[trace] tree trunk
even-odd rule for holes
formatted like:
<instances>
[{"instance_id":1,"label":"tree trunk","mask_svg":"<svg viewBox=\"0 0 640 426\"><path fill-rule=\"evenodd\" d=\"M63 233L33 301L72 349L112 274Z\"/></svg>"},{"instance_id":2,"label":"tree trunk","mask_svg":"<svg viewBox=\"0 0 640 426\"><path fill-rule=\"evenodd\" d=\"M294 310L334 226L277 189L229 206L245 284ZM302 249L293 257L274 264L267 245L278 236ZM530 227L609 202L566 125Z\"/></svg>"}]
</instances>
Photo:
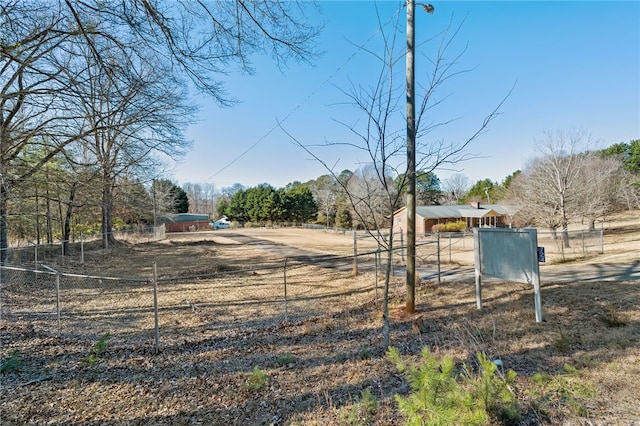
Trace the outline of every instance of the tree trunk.
<instances>
[{"instance_id":1,"label":"tree trunk","mask_svg":"<svg viewBox=\"0 0 640 426\"><path fill-rule=\"evenodd\" d=\"M102 223L101 225L103 248L108 248L110 244L115 244L115 239L113 235L112 220L113 222L113 180L108 173L104 173L103 176L102 205L101 209L102 213Z\"/></svg>"},{"instance_id":2,"label":"tree trunk","mask_svg":"<svg viewBox=\"0 0 640 426\"><path fill-rule=\"evenodd\" d=\"M565 201L564 196L561 201L561 216L562 238L562 243L564 248L570 248L568 228L568 219L567 215Z\"/></svg>"},{"instance_id":3,"label":"tree trunk","mask_svg":"<svg viewBox=\"0 0 640 426\"><path fill-rule=\"evenodd\" d=\"M67 202L67 207L64 220L63 231L62 240L63 238L63 252L65 255L69 255L69 247L71 226L71 222L73 211L73 204L75 197L77 185L77 182L73 182L71 188L68 201Z\"/></svg>"},{"instance_id":4,"label":"tree trunk","mask_svg":"<svg viewBox=\"0 0 640 426\"><path fill-rule=\"evenodd\" d=\"M0 184L0 265L8 265L8 250L7 215L7 198L5 189L3 184ZM3 282L5 280L0 280Z\"/></svg>"},{"instance_id":5,"label":"tree trunk","mask_svg":"<svg viewBox=\"0 0 640 426\"><path fill-rule=\"evenodd\" d=\"M35 185L35 205L36 209L35 216L35 227L36 241L36 245L39 245L41 242L40 215L39 212L40 207L39 205L40 199L38 191L38 185Z\"/></svg>"},{"instance_id":6,"label":"tree trunk","mask_svg":"<svg viewBox=\"0 0 640 426\"><path fill-rule=\"evenodd\" d=\"M385 272L385 278L383 294L382 315L382 350L385 351L389 348L390 342L390 331L389 312L388 305L389 295L389 291L392 261L392 248L388 247L387 258Z\"/></svg>"},{"instance_id":7,"label":"tree trunk","mask_svg":"<svg viewBox=\"0 0 640 426\"><path fill-rule=\"evenodd\" d=\"M53 232L52 228L51 209L51 207L49 189L47 185L46 194L46 228L47 240L47 244L52 244L53 242Z\"/></svg>"},{"instance_id":8,"label":"tree trunk","mask_svg":"<svg viewBox=\"0 0 640 426\"><path fill-rule=\"evenodd\" d=\"M67 249L66 240L65 242L64 235L64 216L62 210L62 204L61 199L60 201L61 195L59 191L57 196L58 200L57 202L58 206L58 218L60 226L61 238L61 243L63 251L62 252L63 256L67 254L65 250Z\"/></svg>"},{"instance_id":9,"label":"tree trunk","mask_svg":"<svg viewBox=\"0 0 640 426\"><path fill-rule=\"evenodd\" d=\"M390 332L389 309L388 307L390 279L392 271L393 251L394 244L393 243L393 232L390 232L387 248L387 258L385 272L385 278L383 294L382 319L383 319L382 330L383 337L382 342L382 350L386 351L390 344ZM393 216L391 216L390 230L393 230ZM379 235L378 239L384 238Z\"/></svg>"}]
</instances>

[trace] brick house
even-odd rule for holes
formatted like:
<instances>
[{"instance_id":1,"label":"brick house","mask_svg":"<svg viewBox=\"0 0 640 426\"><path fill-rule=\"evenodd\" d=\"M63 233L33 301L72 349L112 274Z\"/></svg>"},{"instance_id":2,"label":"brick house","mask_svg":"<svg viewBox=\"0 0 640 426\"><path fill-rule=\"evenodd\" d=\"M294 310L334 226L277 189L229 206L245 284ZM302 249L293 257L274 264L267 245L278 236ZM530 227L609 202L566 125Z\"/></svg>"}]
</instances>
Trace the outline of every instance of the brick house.
<instances>
[{"instance_id":1,"label":"brick house","mask_svg":"<svg viewBox=\"0 0 640 426\"><path fill-rule=\"evenodd\" d=\"M416 222L415 226L417 235L423 234L431 232L434 225L460 221L465 221L467 224L467 228L482 227L505 227L510 226L512 216L518 210L516 207L496 204L484 205L477 203L469 205L416 206ZM407 214L405 206L394 212L394 233L406 233Z\"/></svg>"}]
</instances>

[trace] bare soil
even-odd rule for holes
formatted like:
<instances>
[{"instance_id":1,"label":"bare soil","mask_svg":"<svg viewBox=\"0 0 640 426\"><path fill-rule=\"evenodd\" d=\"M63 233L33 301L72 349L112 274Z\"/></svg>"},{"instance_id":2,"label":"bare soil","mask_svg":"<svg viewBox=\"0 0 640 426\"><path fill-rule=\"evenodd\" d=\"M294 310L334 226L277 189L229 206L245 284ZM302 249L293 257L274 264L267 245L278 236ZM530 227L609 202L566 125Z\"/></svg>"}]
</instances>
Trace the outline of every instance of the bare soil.
<instances>
[{"instance_id":1,"label":"bare soil","mask_svg":"<svg viewBox=\"0 0 640 426\"><path fill-rule=\"evenodd\" d=\"M60 260L56 268L77 273L126 277L152 277L154 261L161 279L161 345L157 354L153 346L153 317L143 308L151 303L151 294L143 283L125 282L104 286L64 283L67 311L60 337L51 316L40 316L19 308L18 303L33 303L41 289L30 282L2 287L2 317L0 321L0 422L4 425L42 424L67 425L155 425L159 424L252 425L404 424L393 395L407 393L410 387L381 349L380 287L376 288L373 268L363 268L357 278L350 275L353 235L298 229L246 229L169 235L164 242L121 245L108 251L88 250L83 265L76 258ZM515 391L522 406L522 425L640 425L640 281L634 280L591 279L542 283L544 323L535 323L532 289L524 284L488 281L483 291L484 308L477 311L473 280L419 283L416 314L406 315L403 307L404 287L402 275L391 282L391 343L408 359L418 360L424 346L438 356L452 356L457 363L474 364L475 353L484 352L518 374ZM640 268L640 211L621 214L605 223L606 254L543 267L551 269L576 268L586 264L615 263ZM286 321L283 314L283 259L288 258L287 280L290 301ZM368 388L379 403L375 409L367 410L360 396ZM358 241L358 250L376 250L376 243L365 239ZM547 373L552 379L541 384L536 373ZM107 329L110 333L102 346L98 342ZM468 264L462 259L450 267ZM28 285L32 294L20 293Z\"/></svg>"}]
</instances>

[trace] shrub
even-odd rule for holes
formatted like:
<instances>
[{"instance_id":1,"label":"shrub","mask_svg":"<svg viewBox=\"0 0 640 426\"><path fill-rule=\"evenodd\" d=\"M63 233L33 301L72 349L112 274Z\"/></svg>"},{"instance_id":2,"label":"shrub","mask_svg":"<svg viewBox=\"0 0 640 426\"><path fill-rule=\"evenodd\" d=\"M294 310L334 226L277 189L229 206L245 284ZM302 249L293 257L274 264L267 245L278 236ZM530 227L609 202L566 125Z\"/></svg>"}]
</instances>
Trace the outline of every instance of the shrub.
<instances>
[{"instance_id":1,"label":"shrub","mask_svg":"<svg viewBox=\"0 0 640 426\"><path fill-rule=\"evenodd\" d=\"M93 346L89 354L85 359L88 364L93 366L98 363L101 356L105 353L108 346L108 340L110 336L109 333L104 334Z\"/></svg>"},{"instance_id":2,"label":"shrub","mask_svg":"<svg viewBox=\"0 0 640 426\"><path fill-rule=\"evenodd\" d=\"M510 370L505 377L497 371L497 366L487 358L485 354L477 354L481 370L477 376L467 365L463 366L461 375L457 375L454 361L449 357L445 357L440 361L435 358L427 348L423 348L421 362L417 365L408 365L401 358L396 348L389 348L388 355L400 372L404 374L410 384L411 392L406 398L396 394L395 398L404 417L407 425L448 425L452 424L469 425L486 425L493 421L511 423L519 418L519 408L516 397L510 385L515 379L515 373Z\"/></svg>"},{"instance_id":3,"label":"shrub","mask_svg":"<svg viewBox=\"0 0 640 426\"><path fill-rule=\"evenodd\" d=\"M19 370L23 365L24 363L19 350L14 350L9 353L7 358L3 359L0 363L0 373L6 373Z\"/></svg>"},{"instance_id":4,"label":"shrub","mask_svg":"<svg viewBox=\"0 0 640 426\"><path fill-rule=\"evenodd\" d=\"M264 370L261 370L259 367L255 366L247 379L245 383L245 387L250 390L255 392L259 391L263 389L267 386L268 382L268 377Z\"/></svg>"},{"instance_id":5,"label":"shrub","mask_svg":"<svg viewBox=\"0 0 640 426\"><path fill-rule=\"evenodd\" d=\"M365 344L360 347L358 354L358 358L362 360L369 359L373 357L373 353L370 347L366 344Z\"/></svg>"},{"instance_id":6,"label":"shrub","mask_svg":"<svg viewBox=\"0 0 640 426\"><path fill-rule=\"evenodd\" d=\"M371 393L369 389L365 389L361 394L360 398L349 409L345 407L340 410L340 424L351 425L355 426L358 425L368 425L373 424L375 415L376 415L379 406L376 397Z\"/></svg>"},{"instance_id":7,"label":"shrub","mask_svg":"<svg viewBox=\"0 0 640 426\"><path fill-rule=\"evenodd\" d=\"M509 370L504 376L499 372L496 364L487 358L486 354L480 352L477 356L480 367L479 375L475 376L465 367L465 378L471 389L475 400L479 400L485 411L499 420L506 423L512 423L520 418L519 412L520 408L511 386L515 383L516 375L515 371Z\"/></svg>"},{"instance_id":8,"label":"shrub","mask_svg":"<svg viewBox=\"0 0 640 426\"><path fill-rule=\"evenodd\" d=\"M457 221L455 222L451 222L443 224L437 224L432 227L432 232L459 232L464 231L467 227L466 221Z\"/></svg>"},{"instance_id":9,"label":"shrub","mask_svg":"<svg viewBox=\"0 0 640 426\"><path fill-rule=\"evenodd\" d=\"M276 358L276 363L280 366L284 366L290 364L295 363L297 360L296 356L290 353L286 353L285 355L280 356Z\"/></svg>"}]
</instances>

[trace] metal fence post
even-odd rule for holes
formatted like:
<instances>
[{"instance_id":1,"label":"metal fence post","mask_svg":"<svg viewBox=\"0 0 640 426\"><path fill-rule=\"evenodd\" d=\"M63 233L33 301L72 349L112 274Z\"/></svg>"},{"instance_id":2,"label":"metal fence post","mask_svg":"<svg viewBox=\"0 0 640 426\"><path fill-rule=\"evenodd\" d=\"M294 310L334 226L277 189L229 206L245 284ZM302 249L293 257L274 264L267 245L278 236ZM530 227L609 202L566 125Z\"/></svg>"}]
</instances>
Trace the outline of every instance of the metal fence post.
<instances>
[{"instance_id":1,"label":"metal fence post","mask_svg":"<svg viewBox=\"0 0 640 426\"><path fill-rule=\"evenodd\" d=\"M155 342L154 347L155 354L159 354L159 330L158 309L157 286L157 264L154 260L153 265L153 281L154 315L154 328L155 334L154 338Z\"/></svg>"},{"instance_id":2,"label":"metal fence post","mask_svg":"<svg viewBox=\"0 0 640 426\"><path fill-rule=\"evenodd\" d=\"M60 337L61 333L61 322L60 301L60 273L56 272L56 303L57 321L58 337Z\"/></svg>"},{"instance_id":3,"label":"metal fence post","mask_svg":"<svg viewBox=\"0 0 640 426\"><path fill-rule=\"evenodd\" d=\"M353 248L354 252L353 261L353 276L357 276L358 274L357 250L357 234L355 230L354 229L353 238Z\"/></svg>"},{"instance_id":4,"label":"metal fence post","mask_svg":"<svg viewBox=\"0 0 640 426\"><path fill-rule=\"evenodd\" d=\"M284 322L288 321L288 307L287 286L287 264L288 258L285 258L284 263L283 269L284 281L284 303L285 307Z\"/></svg>"},{"instance_id":5,"label":"metal fence post","mask_svg":"<svg viewBox=\"0 0 640 426\"><path fill-rule=\"evenodd\" d=\"M374 260L375 266L375 296L376 304L378 301L378 279L379 281L378 274L379 267L380 251L380 244L378 244L378 247L376 251Z\"/></svg>"},{"instance_id":6,"label":"metal fence post","mask_svg":"<svg viewBox=\"0 0 640 426\"><path fill-rule=\"evenodd\" d=\"M440 246L440 233L439 229L436 233L437 237L437 271L438 285L440 285L441 281L441 267Z\"/></svg>"}]
</instances>

